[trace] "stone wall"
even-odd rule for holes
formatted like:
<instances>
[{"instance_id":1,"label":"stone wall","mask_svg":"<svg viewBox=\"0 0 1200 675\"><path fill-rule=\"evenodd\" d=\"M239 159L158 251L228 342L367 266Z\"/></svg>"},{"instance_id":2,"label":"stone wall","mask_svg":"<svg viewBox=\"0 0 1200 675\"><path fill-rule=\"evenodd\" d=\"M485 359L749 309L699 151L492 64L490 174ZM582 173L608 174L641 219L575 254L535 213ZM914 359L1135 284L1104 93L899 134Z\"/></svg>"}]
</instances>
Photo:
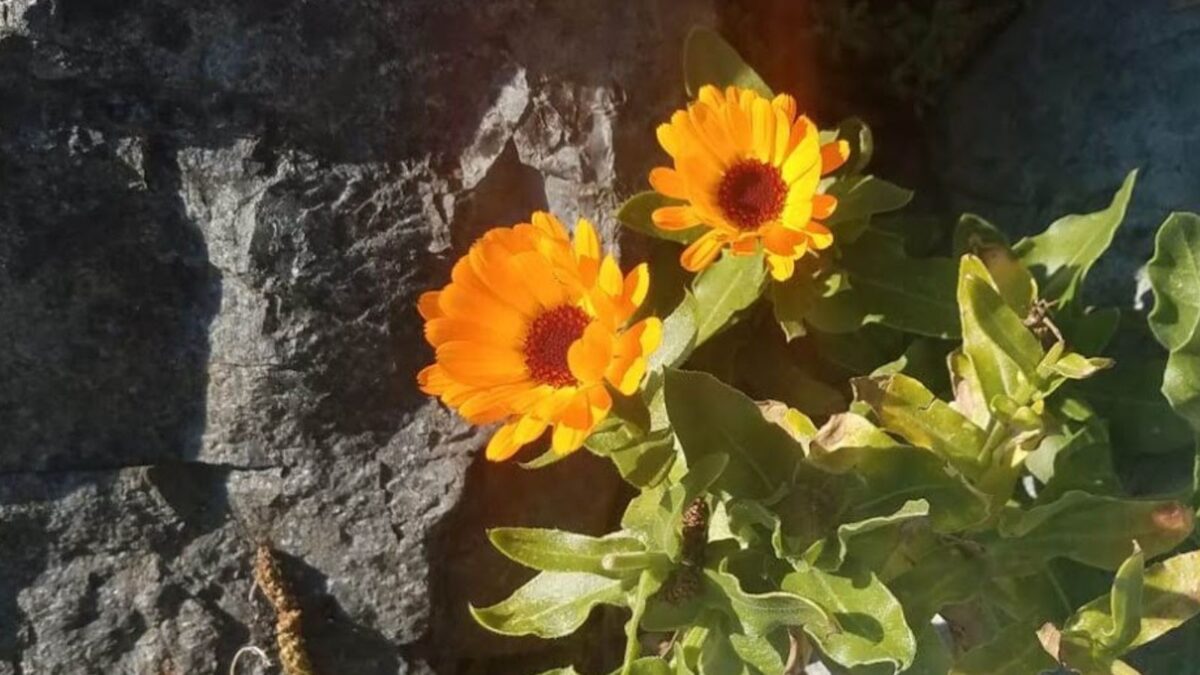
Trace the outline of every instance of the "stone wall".
<instances>
[{"instance_id":1,"label":"stone wall","mask_svg":"<svg viewBox=\"0 0 1200 675\"><path fill-rule=\"evenodd\" d=\"M514 466L483 466L476 456L484 437L415 391L414 372L430 359L414 309L416 294L445 281L449 264L482 230L548 207L568 219L591 214L614 244L613 206L641 187L656 150L652 128L682 97L679 68L681 41L689 25L714 21L710 0L632 2L508 0L0 0L0 675L225 673L240 645L271 646L270 609L251 592L250 557L259 541L274 544L301 600L314 659L320 673L523 672L553 658L536 650L584 655L588 648L490 639L465 622L465 602L494 602L523 575L486 549L484 525L568 523L584 531L605 531L618 509L620 487L611 469L585 456L533 476ZM239 673L272 672L247 657Z\"/></svg>"}]
</instances>

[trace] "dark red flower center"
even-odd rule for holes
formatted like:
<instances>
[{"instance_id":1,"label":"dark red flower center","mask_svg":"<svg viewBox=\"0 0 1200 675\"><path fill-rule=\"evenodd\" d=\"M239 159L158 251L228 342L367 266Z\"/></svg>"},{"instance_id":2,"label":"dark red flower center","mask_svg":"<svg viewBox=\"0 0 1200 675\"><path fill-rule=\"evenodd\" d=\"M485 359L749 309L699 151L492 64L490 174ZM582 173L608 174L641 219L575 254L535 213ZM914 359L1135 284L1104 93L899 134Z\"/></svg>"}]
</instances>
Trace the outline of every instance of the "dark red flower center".
<instances>
[{"instance_id":1,"label":"dark red flower center","mask_svg":"<svg viewBox=\"0 0 1200 675\"><path fill-rule=\"evenodd\" d=\"M727 170L718 187L717 202L725 216L740 229L748 231L756 229L765 223L779 217L783 210L787 194L787 185L776 167L754 159L747 159L739 162Z\"/></svg>"},{"instance_id":2,"label":"dark red flower center","mask_svg":"<svg viewBox=\"0 0 1200 675\"><path fill-rule=\"evenodd\" d=\"M568 360L568 351L571 345L582 336L591 319L582 309L572 306L562 306L543 312L530 324L524 345L525 363L533 380L556 387L576 386L577 381L570 371Z\"/></svg>"}]
</instances>

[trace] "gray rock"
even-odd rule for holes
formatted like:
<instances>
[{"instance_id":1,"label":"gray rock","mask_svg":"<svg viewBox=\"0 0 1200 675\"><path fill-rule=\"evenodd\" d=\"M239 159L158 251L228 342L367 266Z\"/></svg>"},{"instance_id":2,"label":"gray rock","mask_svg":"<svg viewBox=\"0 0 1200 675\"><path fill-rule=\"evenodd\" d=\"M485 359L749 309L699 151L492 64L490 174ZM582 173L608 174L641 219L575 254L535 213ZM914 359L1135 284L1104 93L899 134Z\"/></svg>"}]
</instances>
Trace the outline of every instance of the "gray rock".
<instances>
[{"instance_id":1,"label":"gray rock","mask_svg":"<svg viewBox=\"0 0 1200 675\"><path fill-rule=\"evenodd\" d=\"M258 542L272 542L305 610L305 631L319 673L453 672L505 655L501 672L525 672L557 658L545 643L489 641L463 620L466 602L492 602L524 574L486 550L486 524L564 524L597 533L612 525L621 485L605 463L579 456L539 474L477 461L487 430L472 429L415 390L414 373L430 359L413 306L419 292L445 282L449 265L481 232L548 206L568 221L585 214L598 222L606 242L617 244L613 208L644 183L657 152L652 129L681 99L679 51L688 26L714 20L709 0L640 3L333 0L193 3L180 0L0 0L0 543L0 674L225 673L241 646L273 647L271 609L252 590L251 559ZM240 674L271 672L258 658L243 656Z\"/></svg>"},{"instance_id":2,"label":"gray rock","mask_svg":"<svg viewBox=\"0 0 1200 675\"><path fill-rule=\"evenodd\" d=\"M1090 277L1099 297L1118 298L1124 304L1134 304L1136 271L1151 257L1155 229L1171 210L1200 210L1200 164L1191 160L1200 146L1200 130L1195 112L1200 105L1200 60L1195 36L1200 27L1200 8L1193 3L1131 2L1120 0L1042 0L1029 6L950 95L935 147L941 151L942 179L956 210L978 212L1011 233L1034 234L1061 215L1103 208L1129 169L1142 168L1128 218L1110 252Z\"/></svg>"}]
</instances>

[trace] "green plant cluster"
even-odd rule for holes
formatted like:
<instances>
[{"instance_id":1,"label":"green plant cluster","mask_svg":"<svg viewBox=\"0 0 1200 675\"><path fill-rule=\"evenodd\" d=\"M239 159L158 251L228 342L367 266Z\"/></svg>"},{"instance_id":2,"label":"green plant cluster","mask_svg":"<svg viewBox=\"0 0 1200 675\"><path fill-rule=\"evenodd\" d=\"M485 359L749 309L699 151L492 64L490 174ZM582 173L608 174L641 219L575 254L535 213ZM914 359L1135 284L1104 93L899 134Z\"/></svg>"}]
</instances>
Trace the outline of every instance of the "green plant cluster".
<instances>
[{"instance_id":1,"label":"green plant cluster","mask_svg":"<svg viewBox=\"0 0 1200 675\"><path fill-rule=\"evenodd\" d=\"M873 143L866 125L854 119L825 134L849 140L853 155L827 188L838 196L833 249L809 257L787 283L768 281L761 258L727 256L695 277L669 271L688 232L669 234L653 228L649 213L664 200L650 192L633 197L618 216L631 229L656 238L670 264L657 265L650 310L664 316L664 339L642 394L618 401L613 415L587 442L641 492L628 504L619 531L599 538L553 530L502 527L489 533L499 552L540 573L499 604L472 610L480 624L500 634L559 638L578 629L598 604L628 608L627 647L619 674L725 675L794 672L815 657L837 673L1031 674L1063 668L1084 673L1136 673L1122 658L1200 613L1200 552L1187 547L1193 528L1192 486L1156 498L1129 496L1113 468L1113 448L1121 443L1193 442L1200 430L1200 215L1174 214L1162 225L1147 273L1156 299L1148 327L1169 353L1166 360L1132 363L1135 378L1161 387L1163 397L1120 402L1147 387L1125 385L1103 353L1118 327L1119 311L1085 306L1082 291L1089 270L1110 245L1127 209L1137 174L1130 173L1105 210L1060 218L1042 233L1011 244L1001 232L977 216L963 216L954 234L953 257L912 258L899 211L912 194L866 172ZM770 89L716 34L698 29L687 43L685 73L689 93L706 83Z\"/></svg>"}]
</instances>

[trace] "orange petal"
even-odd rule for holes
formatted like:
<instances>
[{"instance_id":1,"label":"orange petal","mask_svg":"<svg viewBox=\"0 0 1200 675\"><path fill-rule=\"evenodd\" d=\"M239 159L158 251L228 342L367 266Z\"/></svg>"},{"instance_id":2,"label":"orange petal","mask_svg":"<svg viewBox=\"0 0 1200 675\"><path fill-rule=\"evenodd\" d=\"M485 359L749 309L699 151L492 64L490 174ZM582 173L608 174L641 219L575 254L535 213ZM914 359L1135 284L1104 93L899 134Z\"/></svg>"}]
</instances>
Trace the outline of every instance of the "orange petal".
<instances>
[{"instance_id":1,"label":"orange petal","mask_svg":"<svg viewBox=\"0 0 1200 675\"><path fill-rule=\"evenodd\" d=\"M680 143L677 133L671 124L665 123L659 125L656 129L656 136L659 143L665 152L674 157L679 149Z\"/></svg>"},{"instance_id":2,"label":"orange petal","mask_svg":"<svg viewBox=\"0 0 1200 675\"><path fill-rule=\"evenodd\" d=\"M651 170L649 177L650 184L655 191L666 196L678 199L687 199L687 185L684 179L674 168L658 167Z\"/></svg>"},{"instance_id":3,"label":"orange petal","mask_svg":"<svg viewBox=\"0 0 1200 675\"><path fill-rule=\"evenodd\" d=\"M599 322L594 322L586 328L582 337L574 342L568 349L568 365L573 376L580 382L586 384L601 380L612 356L613 346L613 337Z\"/></svg>"},{"instance_id":4,"label":"orange petal","mask_svg":"<svg viewBox=\"0 0 1200 675\"><path fill-rule=\"evenodd\" d=\"M641 354L646 357L656 350L661 344L663 333L663 324L661 320L656 317L649 317L640 322L634 328L641 327L641 332L639 336L639 342L641 349Z\"/></svg>"},{"instance_id":5,"label":"orange petal","mask_svg":"<svg viewBox=\"0 0 1200 675\"><path fill-rule=\"evenodd\" d=\"M574 232L573 247L578 258L599 259L601 254L600 243L594 227L590 221L581 218L577 222Z\"/></svg>"},{"instance_id":6,"label":"orange petal","mask_svg":"<svg viewBox=\"0 0 1200 675\"><path fill-rule=\"evenodd\" d=\"M461 341L443 343L437 349L437 361L445 371L456 381L477 386L491 386L514 383L527 378L523 355L516 350L490 345Z\"/></svg>"},{"instance_id":7,"label":"orange petal","mask_svg":"<svg viewBox=\"0 0 1200 675\"><path fill-rule=\"evenodd\" d=\"M670 231L681 230L696 226L698 222L689 206L669 206L656 209L652 214L652 219L656 227Z\"/></svg>"},{"instance_id":8,"label":"orange petal","mask_svg":"<svg viewBox=\"0 0 1200 675\"><path fill-rule=\"evenodd\" d=\"M607 417L612 406L612 399L606 387L602 384L592 387L588 391L588 404L590 409L591 423L592 429Z\"/></svg>"},{"instance_id":9,"label":"orange petal","mask_svg":"<svg viewBox=\"0 0 1200 675\"><path fill-rule=\"evenodd\" d=\"M814 249L821 250L829 247L833 242L833 234L827 227L815 221L810 221L806 230L809 245Z\"/></svg>"},{"instance_id":10,"label":"orange petal","mask_svg":"<svg viewBox=\"0 0 1200 675\"><path fill-rule=\"evenodd\" d=\"M524 333L523 324L496 322L486 323L451 317L444 317L428 321L424 327L425 336L430 345L436 347L447 342L462 341L473 342L516 349L520 348Z\"/></svg>"},{"instance_id":11,"label":"orange petal","mask_svg":"<svg viewBox=\"0 0 1200 675\"><path fill-rule=\"evenodd\" d=\"M813 204L811 200L796 193L794 197L786 203L782 217L782 223L784 227L796 231L803 231L807 226L812 217L813 208Z\"/></svg>"},{"instance_id":12,"label":"orange petal","mask_svg":"<svg viewBox=\"0 0 1200 675\"><path fill-rule=\"evenodd\" d=\"M554 239L565 241L569 239L566 228L558 218L549 212L539 211L532 214L531 221L533 226L543 233Z\"/></svg>"},{"instance_id":13,"label":"orange petal","mask_svg":"<svg viewBox=\"0 0 1200 675\"><path fill-rule=\"evenodd\" d=\"M837 199L831 195L825 194L815 194L812 200L812 213L811 217L814 219L823 220L831 216L837 208Z\"/></svg>"},{"instance_id":14,"label":"orange petal","mask_svg":"<svg viewBox=\"0 0 1200 675\"><path fill-rule=\"evenodd\" d=\"M638 356L630 356L625 358L614 361L607 374L608 381L624 395L631 395L636 392L647 369L647 362L645 358Z\"/></svg>"},{"instance_id":15,"label":"orange petal","mask_svg":"<svg viewBox=\"0 0 1200 675\"><path fill-rule=\"evenodd\" d=\"M516 454L525 443L520 440L517 434L517 428L522 420L515 420L507 423L500 427L488 443L485 453L486 458L490 461L497 462L506 460Z\"/></svg>"},{"instance_id":16,"label":"orange petal","mask_svg":"<svg viewBox=\"0 0 1200 675\"><path fill-rule=\"evenodd\" d=\"M455 383L453 381L438 364L433 364L426 367L419 372L417 376L417 380L418 386L423 393L434 396L438 396Z\"/></svg>"},{"instance_id":17,"label":"orange petal","mask_svg":"<svg viewBox=\"0 0 1200 675\"><path fill-rule=\"evenodd\" d=\"M721 233L714 230L707 233L688 246L681 255L681 265L689 271L699 271L710 265L716 258L722 249L725 242L721 237Z\"/></svg>"},{"instance_id":18,"label":"orange petal","mask_svg":"<svg viewBox=\"0 0 1200 675\"><path fill-rule=\"evenodd\" d=\"M428 291L419 296L417 305L419 314L426 320L434 319L441 316L442 312L438 305L438 299L440 295L440 291Z\"/></svg>"},{"instance_id":19,"label":"orange petal","mask_svg":"<svg viewBox=\"0 0 1200 675\"><path fill-rule=\"evenodd\" d=\"M795 258L788 256L781 256L772 254L768 254L766 258L772 278L778 281L784 281L791 278L795 270Z\"/></svg>"},{"instance_id":20,"label":"orange petal","mask_svg":"<svg viewBox=\"0 0 1200 675\"><path fill-rule=\"evenodd\" d=\"M771 102L773 108L783 113L787 119L789 124L796 114L797 108L796 100L791 95L783 94L779 94L774 97Z\"/></svg>"},{"instance_id":21,"label":"orange petal","mask_svg":"<svg viewBox=\"0 0 1200 675\"><path fill-rule=\"evenodd\" d=\"M735 255L745 256L746 255L751 255L757 252L758 246L758 237L754 236L745 236L733 241L731 245L731 252Z\"/></svg>"},{"instance_id":22,"label":"orange petal","mask_svg":"<svg viewBox=\"0 0 1200 675\"><path fill-rule=\"evenodd\" d=\"M642 263L634 267L625 277L619 305L619 318L622 322L630 317L644 301L648 293L650 282L650 275L647 263Z\"/></svg>"},{"instance_id":23,"label":"orange petal","mask_svg":"<svg viewBox=\"0 0 1200 675\"><path fill-rule=\"evenodd\" d=\"M794 255L795 248L806 241L805 233L794 230L777 223L773 223L765 228L763 232L763 243L769 255L790 256Z\"/></svg>"},{"instance_id":24,"label":"orange petal","mask_svg":"<svg viewBox=\"0 0 1200 675\"><path fill-rule=\"evenodd\" d=\"M849 157L850 153L850 148L848 143L844 140L838 140L833 142L827 143L821 146L820 152L821 156L822 175L828 174L835 171L843 165Z\"/></svg>"}]
</instances>

